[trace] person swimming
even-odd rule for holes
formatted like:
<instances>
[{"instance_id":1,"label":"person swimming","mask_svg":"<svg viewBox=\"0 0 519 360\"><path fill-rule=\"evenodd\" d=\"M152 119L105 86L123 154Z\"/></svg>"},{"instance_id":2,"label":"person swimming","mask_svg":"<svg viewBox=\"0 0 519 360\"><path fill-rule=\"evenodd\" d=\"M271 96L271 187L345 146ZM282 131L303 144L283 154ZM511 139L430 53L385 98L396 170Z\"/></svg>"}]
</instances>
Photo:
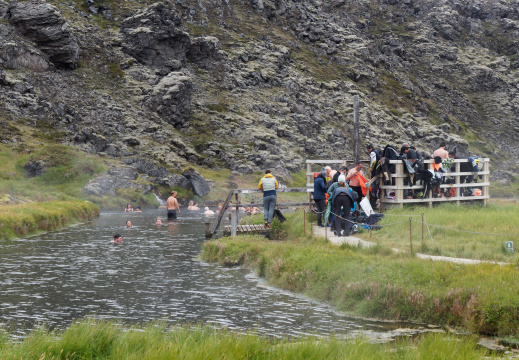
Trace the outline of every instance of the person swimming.
<instances>
[{"instance_id":1,"label":"person swimming","mask_svg":"<svg viewBox=\"0 0 519 360\"><path fill-rule=\"evenodd\" d=\"M187 209L189 211L200 211L200 208L198 207L198 203L194 203L193 201L190 201Z\"/></svg>"},{"instance_id":2,"label":"person swimming","mask_svg":"<svg viewBox=\"0 0 519 360\"><path fill-rule=\"evenodd\" d=\"M130 203L127 203L127 205L124 210L124 212L134 212L134 211Z\"/></svg>"},{"instance_id":3,"label":"person swimming","mask_svg":"<svg viewBox=\"0 0 519 360\"><path fill-rule=\"evenodd\" d=\"M216 213L208 208L210 207L205 207L204 209L204 213L202 214L207 215L213 215Z\"/></svg>"},{"instance_id":4,"label":"person swimming","mask_svg":"<svg viewBox=\"0 0 519 360\"><path fill-rule=\"evenodd\" d=\"M128 220L126 222L126 228L131 228L132 226L131 222L132 221Z\"/></svg>"},{"instance_id":5,"label":"person swimming","mask_svg":"<svg viewBox=\"0 0 519 360\"><path fill-rule=\"evenodd\" d=\"M155 224L159 226L162 225L162 222L160 217L159 216L156 220L156 223Z\"/></svg>"}]
</instances>

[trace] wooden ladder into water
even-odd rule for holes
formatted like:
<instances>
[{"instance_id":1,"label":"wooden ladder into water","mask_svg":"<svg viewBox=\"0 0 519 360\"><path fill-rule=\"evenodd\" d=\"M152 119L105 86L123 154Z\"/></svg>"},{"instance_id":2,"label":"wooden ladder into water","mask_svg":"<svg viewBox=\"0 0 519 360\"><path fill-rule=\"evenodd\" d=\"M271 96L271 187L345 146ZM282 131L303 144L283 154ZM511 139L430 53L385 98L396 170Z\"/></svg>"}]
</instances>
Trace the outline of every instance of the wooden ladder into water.
<instances>
[{"instance_id":1,"label":"wooden ladder into water","mask_svg":"<svg viewBox=\"0 0 519 360\"><path fill-rule=\"evenodd\" d=\"M230 234L234 236L238 233L245 234L250 234L265 233L269 231L262 225L239 225L239 208L252 206L263 207L263 203L251 204L239 204L239 194L263 193L261 189L235 189L229 191L216 220L210 230L206 226L206 238L210 238L218 231L226 211L229 210L229 204L234 193L235 196L236 204L232 204L230 208L235 210L231 212L231 225L226 226L224 229L224 234ZM308 207L313 205L313 202L303 202L301 203L277 203L275 208L282 207ZM309 188L278 188L276 192L307 192L313 190Z\"/></svg>"}]
</instances>

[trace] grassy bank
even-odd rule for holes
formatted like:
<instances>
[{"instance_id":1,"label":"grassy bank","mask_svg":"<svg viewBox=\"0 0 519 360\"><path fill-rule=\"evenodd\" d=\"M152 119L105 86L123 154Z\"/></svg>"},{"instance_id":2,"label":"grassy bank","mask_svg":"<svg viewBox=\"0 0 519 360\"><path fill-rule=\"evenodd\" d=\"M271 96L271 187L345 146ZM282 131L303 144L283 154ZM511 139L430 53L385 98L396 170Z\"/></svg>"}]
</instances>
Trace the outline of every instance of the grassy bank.
<instances>
[{"instance_id":1,"label":"grassy bank","mask_svg":"<svg viewBox=\"0 0 519 360\"><path fill-rule=\"evenodd\" d=\"M222 239L206 242L201 258L228 266L241 265L250 266L274 285L330 303L340 310L354 315L432 323L443 325L459 326L481 334L518 336L519 332L519 282L519 270L516 265L502 266L490 264L470 265L458 265L453 263L425 261L407 253L396 254L386 246L379 246L368 249L332 245L322 238L315 238L303 234L302 213L287 214L288 221L283 224L274 224L273 228L283 241L269 241L262 237L239 237Z\"/></svg>"},{"instance_id":2,"label":"grassy bank","mask_svg":"<svg viewBox=\"0 0 519 360\"><path fill-rule=\"evenodd\" d=\"M84 201L52 201L50 202L32 203L16 205L0 205L0 240L4 240L27 235L43 231L54 230L75 222L90 220L99 215L99 208L95 204Z\"/></svg>"},{"instance_id":3,"label":"grassy bank","mask_svg":"<svg viewBox=\"0 0 519 360\"><path fill-rule=\"evenodd\" d=\"M366 240L373 241L388 247L410 251L409 230L409 217L403 215L419 215L413 220L422 221L420 214L424 213L426 222L429 223L430 236L427 228L424 229L424 241L422 245L422 223L412 222L413 250L423 253L462 258L493 260L508 262L516 262L519 258L516 252L512 254L505 247L505 241L514 241L518 247L517 237L519 227L516 220L519 216L519 203L493 203L485 207L476 205L468 206L457 206L453 204L447 204L435 207L431 209L426 207L407 207L400 209L394 208L384 214L388 215L382 220L381 225L392 224L404 221L400 224L385 226L380 230L373 233L372 240L366 232L358 235ZM505 236L499 234L515 234L517 235Z\"/></svg>"},{"instance_id":4,"label":"grassy bank","mask_svg":"<svg viewBox=\"0 0 519 360\"><path fill-rule=\"evenodd\" d=\"M188 326L179 326L169 329L160 324L150 325L144 328L125 329L110 322L97 323L91 320L74 324L62 333L49 332L42 329L36 331L19 343L7 340L7 335L0 339L0 359L7 359L146 359L277 359L361 359L365 360L376 359L473 359L496 358L484 350L477 347L477 339L473 337L457 338L442 334L428 334L415 339L403 339L391 344L373 344L365 339L353 339L347 340L310 338L294 341L283 339L268 338L254 334L240 335L224 330L214 330L208 327Z\"/></svg>"}]
</instances>

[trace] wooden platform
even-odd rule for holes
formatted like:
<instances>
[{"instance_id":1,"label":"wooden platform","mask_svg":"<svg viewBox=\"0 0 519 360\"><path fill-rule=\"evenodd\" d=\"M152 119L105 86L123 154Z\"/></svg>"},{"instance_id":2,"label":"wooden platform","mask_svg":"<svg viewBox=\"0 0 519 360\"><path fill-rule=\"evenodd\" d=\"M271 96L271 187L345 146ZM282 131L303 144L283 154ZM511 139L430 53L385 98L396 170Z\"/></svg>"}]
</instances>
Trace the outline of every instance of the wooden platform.
<instances>
[{"instance_id":1,"label":"wooden platform","mask_svg":"<svg viewBox=\"0 0 519 360\"><path fill-rule=\"evenodd\" d=\"M257 234L261 233L261 234L265 233L269 231L264 225L237 225L236 230L237 234ZM231 233L231 225L227 225L224 229L224 235L228 237Z\"/></svg>"}]
</instances>

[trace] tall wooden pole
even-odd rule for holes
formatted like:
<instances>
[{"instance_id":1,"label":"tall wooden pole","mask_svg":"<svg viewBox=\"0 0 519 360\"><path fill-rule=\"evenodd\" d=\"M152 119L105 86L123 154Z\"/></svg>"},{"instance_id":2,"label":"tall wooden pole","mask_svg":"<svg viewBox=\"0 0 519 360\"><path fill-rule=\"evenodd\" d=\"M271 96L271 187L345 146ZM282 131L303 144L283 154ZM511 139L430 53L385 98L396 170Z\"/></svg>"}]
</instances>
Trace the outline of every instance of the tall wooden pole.
<instances>
[{"instance_id":1,"label":"tall wooden pole","mask_svg":"<svg viewBox=\"0 0 519 360\"><path fill-rule=\"evenodd\" d=\"M359 99L358 95L354 95L353 113L354 121L354 132L353 137L354 145L353 158L355 163L360 160L359 149Z\"/></svg>"}]
</instances>

